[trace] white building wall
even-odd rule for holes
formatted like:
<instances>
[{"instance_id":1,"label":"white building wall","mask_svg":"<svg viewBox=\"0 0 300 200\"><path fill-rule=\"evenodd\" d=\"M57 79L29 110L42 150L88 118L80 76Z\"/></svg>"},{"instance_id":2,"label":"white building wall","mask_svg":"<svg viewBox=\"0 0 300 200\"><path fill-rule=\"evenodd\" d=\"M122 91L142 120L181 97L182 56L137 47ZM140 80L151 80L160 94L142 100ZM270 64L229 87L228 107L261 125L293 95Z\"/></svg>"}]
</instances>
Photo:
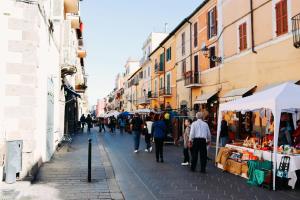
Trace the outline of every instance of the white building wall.
<instances>
[{"instance_id":1,"label":"white building wall","mask_svg":"<svg viewBox=\"0 0 300 200\"><path fill-rule=\"evenodd\" d=\"M33 4L28 4L9 0L1 3L0 22L4 24L0 41L1 41L0 53L5 56L0 60L1 81L0 92L1 104L0 111L1 127L0 138L2 146L0 142L0 155L5 154L5 141L14 140L23 140L22 161L22 170L19 177L24 178L34 166L39 166L41 162L48 161L51 157L55 149L55 146L62 135L64 122L63 120L64 106L60 100L64 97L61 88L61 84L58 47L54 44L53 39L48 32L47 15L41 14L37 6ZM53 110L47 113L47 105L48 89L48 80L52 78L53 86ZM43 1L45 4L45 12L49 7L49 1Z\"/></svg>"}]
</instances>

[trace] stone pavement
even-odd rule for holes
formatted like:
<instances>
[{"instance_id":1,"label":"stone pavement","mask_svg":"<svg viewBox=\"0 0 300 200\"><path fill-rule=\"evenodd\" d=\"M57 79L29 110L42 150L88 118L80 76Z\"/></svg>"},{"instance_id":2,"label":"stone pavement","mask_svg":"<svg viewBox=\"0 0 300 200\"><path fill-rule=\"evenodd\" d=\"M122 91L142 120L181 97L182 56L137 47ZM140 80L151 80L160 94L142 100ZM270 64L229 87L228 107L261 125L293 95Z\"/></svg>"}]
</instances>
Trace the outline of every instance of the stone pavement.
<instances>
[{"instance_id":1,"label":"stone pavement","mask_svg":"<svg viewBox=\"0 0 300 200\"><path fill-rule=\"evenodd\" d=\"M10 185L4 184L1 185L0 196L0 200L17 199L23 200L36 199L47 199L51 200L62 199L72 199L76 200L89 199L124 199L115 178L113 169L104 147L99 142L96 131L90 134L84 133L77 134L74 138L69 148L66 146L56 152L50 162L44 164L41 168L37 177L37 180L32 184L29 182L19 182ZM88 183L87 180L88 138L92 138L92 183Z\"/></svg>"},{"instance_id":2,"label":"stone pavement","mask_svg":"<svg viewBox=\"0 0 300 200\"><path fill-rule=\"evenodd\" d=\"M118 182L126 200L135 200L170 199L186 200L199 199L203 200L208 199L220 199L224 200L231 199L260 199L264 200L277 199L283 200L296 199L300 200L300 190L275 191L275 192L253 186L249 186L244 178L223 172L215 167L211 161L208 164L207 174L202 174L198 172L192 173L188 167L184 167L179 164L182 162L182 148L177 146L167 145L164 150L165 154L164 159L166 163L156 163L154 153L147 153L143 151L145 147L145 142L141 138L141 146L142 150L137 154L133 154L133 136L126 134L122 135L118 134L103 133L99 135L100 141L104 143L114 168L116 178ZM213 158L213 151L212 149L210 157Z\"/></svg>"}]
</instances>

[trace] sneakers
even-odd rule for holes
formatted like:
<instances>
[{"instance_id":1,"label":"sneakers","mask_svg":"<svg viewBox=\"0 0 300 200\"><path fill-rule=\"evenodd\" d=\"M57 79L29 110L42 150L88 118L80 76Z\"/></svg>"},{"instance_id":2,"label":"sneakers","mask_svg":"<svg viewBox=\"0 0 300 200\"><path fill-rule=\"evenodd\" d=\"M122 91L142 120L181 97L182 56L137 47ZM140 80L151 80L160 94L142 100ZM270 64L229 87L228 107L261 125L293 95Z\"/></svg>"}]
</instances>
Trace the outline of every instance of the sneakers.
<instances>
[{"instance_id":1,"label":"sneakers","mask_svg":"<svg viewBox=\"0 0 300 200\"><path fill-rule=\"evenodd\" d=\"M145 152L149 152L148 149L145 149Z\"/></svg>"},{"instance_id":2,"label":"sneakers","mask_svg":"<svg viewBox=\"0 0 300 200\"><path fill-rule=\"evenodd\" d=\"M152 145L149 149L149 152L152 152Z\"/></svg>"},{"instance_id":3,"label":"sneakers","mask_svg":"<svg viewBox=\"0 0 300 200\"><path fill-rule=\"evenodd\" d=\"M138 150L134 150L134 153L138 153Z\"/></svg>"},{"instance_id":4,"label":"sneakers","mask_svg":"<svg viewBox=\"0 0 300 200\"><path fill-rule=\"evenodd\" d=\"M189 162L184 162L186 163L181 163L182 166L188 166L189 164Z\"/></svg>"}]
</instances>

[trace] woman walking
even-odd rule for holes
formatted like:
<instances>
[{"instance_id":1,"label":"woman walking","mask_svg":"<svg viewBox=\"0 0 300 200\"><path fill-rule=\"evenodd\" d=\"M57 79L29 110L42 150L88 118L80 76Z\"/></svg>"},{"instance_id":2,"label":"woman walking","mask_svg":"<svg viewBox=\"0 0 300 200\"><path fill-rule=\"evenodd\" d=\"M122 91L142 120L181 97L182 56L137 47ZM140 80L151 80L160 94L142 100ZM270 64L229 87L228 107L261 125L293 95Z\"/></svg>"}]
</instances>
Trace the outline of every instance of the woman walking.
<instances>
[{"instance_id":1,"label":"woman walking","mask_svg":"<svg viewBox=\"0 0 300 200\"><path fill-rule=\"evenodd\" d=\"M153 123L152 130L151 129L154 139L155 143L156 161L159 162L159 158L160 158L160 162L164 163L163 154L163 144L166 133L166 125L164 121L164 117L162 114L161 116L157 115L155 117L155 122Z\"/></svg>"},{"instance_id":2,"label":"woman walking","mask_svg":"<svg viewBox=\"0 0 300 200\"><path fill-rule=\"evenodd\" d=\"M181 163L182 166L186 166L189 165L190 160L189 149L189 138L191 127L192 120L190 119L185 119L185 123L184 123L186 127L183 135L184 147L183 149L184 159L183 163Z\"/></svg>"}]
</instances>

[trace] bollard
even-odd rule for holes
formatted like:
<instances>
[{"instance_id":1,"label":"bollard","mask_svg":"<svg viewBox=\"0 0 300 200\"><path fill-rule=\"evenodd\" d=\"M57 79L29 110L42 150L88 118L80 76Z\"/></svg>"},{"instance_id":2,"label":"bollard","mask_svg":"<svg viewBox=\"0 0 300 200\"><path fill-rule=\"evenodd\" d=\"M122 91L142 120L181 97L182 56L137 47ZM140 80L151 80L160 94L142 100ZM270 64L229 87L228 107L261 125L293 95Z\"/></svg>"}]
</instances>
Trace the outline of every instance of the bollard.
<instances>
[{"instance_id":1,"label":"bollard","mask_svg":"<svg viewBox=\"0 0 300 200\"><path fill-rule=\"evenodd\" d=\"M88 182L91 182L91 152L92 154L91 150L92 152L91 146L92 148L92 142L91 144L92 139L89 139L88 142Z\"/></svg>"}]
</instances>

